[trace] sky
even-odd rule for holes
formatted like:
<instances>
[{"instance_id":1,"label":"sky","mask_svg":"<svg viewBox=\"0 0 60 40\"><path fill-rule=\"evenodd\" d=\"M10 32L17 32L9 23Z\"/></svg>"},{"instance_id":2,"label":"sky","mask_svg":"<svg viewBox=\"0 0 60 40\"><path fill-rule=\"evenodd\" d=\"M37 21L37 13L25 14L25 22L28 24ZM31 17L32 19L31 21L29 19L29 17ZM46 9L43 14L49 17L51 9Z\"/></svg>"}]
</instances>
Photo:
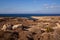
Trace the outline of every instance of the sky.
<instances>
[{"instance_id":1,"label":"sky","mask_svg":"<svg viewBox=\"0 0 60 40\"><path fill-rule=\"evenodd\" d=\"M60 13L60 0L0 0L0 13Z\"/></svg>"}]
</instances>

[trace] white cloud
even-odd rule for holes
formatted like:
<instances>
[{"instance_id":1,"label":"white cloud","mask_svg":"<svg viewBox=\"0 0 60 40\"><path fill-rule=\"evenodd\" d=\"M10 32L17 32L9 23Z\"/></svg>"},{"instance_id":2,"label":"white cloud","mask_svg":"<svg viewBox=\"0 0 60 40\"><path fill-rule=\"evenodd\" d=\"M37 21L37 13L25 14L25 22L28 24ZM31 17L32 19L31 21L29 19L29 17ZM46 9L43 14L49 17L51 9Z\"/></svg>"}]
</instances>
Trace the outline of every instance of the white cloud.
<instances>
[{"instance_id":1,"label":"white cloud","mask_svg":"<svg viewBox=\"0 0 60 40\"><path fill-rule=\"evenodd\" d=\"M44 6L48 6L48 4L43 4Z\"/></svg>"},{"instance_id":2,"label":"white cloud","mask_svg":"<svg viewBox=\"0 0 60 40\"><path fill-rule=\"evenodd\" d=\"M57 3L53 3L51 4L43 4L44 7L48 9L48 8L52 9L53 8L60 8L60 5L55 4Z\"/></svg>"},{"instance_id":3,"label":"white cloud","mask_svg":"<svg viewBox=\"0 0 60 40\"><path fill-rule=\"evenodd\" d=\"M50 6L50 8L54 8L56 6L51 5L53 6Z\"/></svg>"},{"instance_id":4,"label":"white cloud","mask_svg":"<svg viewBox=\"0 0 60 40\"><path fill-rule=\"evenodd\" d=\"M48 9L50 7L47 6L46 8Z\"/></svg>"}]
</instances>

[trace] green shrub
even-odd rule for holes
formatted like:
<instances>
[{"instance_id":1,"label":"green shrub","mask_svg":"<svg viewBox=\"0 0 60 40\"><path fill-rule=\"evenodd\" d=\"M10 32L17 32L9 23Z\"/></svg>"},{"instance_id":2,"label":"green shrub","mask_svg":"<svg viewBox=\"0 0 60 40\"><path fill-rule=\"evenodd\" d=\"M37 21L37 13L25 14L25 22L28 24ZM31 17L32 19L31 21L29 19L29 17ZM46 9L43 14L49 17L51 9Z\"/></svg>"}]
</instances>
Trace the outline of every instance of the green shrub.
<instances>
[{"instance_id":1,"label":"green shrub","mask_svg":"<svg viewBox=\"0 0 60 40\"><path fill-rule=\"evenodd\" d=\"M50 27L46 27L46 31L49 32L53 32L55 30Z\"/></svg>"}]
</instances>

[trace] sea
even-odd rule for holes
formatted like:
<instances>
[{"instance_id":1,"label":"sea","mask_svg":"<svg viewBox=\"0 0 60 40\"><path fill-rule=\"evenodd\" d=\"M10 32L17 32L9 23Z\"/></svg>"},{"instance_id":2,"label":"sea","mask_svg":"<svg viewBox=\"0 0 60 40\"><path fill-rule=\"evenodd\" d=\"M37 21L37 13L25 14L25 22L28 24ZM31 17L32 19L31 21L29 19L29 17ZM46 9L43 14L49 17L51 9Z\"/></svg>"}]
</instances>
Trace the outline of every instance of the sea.
<instances>
[{"instance_id":1,"label":"sea","mask_svg":"<svg viewBox=\"0 0 60 40\"><path fill-rule=\"evenodd\" d=\"M60 16L60 14L0 14L0 17L26 17L37 16Z\"/></svg>"},{"instance_id":2,"label":"sea","mask_svg":"<svg viewBox=\"0 0 60 40\"><path fill-rule=\"evenodd\" d=\"M21 17L28 18L30 20L37 20L31 17L32 16L60 16L60 14L0 14L0 17Z\"/></svg>"}]
</instances>

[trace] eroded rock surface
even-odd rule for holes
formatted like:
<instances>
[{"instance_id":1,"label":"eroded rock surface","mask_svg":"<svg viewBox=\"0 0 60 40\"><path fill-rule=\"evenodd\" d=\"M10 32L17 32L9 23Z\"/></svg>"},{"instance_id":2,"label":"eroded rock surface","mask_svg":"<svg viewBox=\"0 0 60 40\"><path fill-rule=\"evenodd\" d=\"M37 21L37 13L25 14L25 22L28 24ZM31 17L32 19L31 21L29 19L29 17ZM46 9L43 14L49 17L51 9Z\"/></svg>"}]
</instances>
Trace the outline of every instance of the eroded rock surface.
<instances>
[{"instance_id":1,"label":"eroded rock surface","mask_svg":"<svg viewBox=\"0 0 60 40\"><path fill-rule=\"evenodd\" d=\"M17 17L0 17L0 40L60 40L60 16L45 16L39 17L41 16L37 17L39 16L36 17L35 15L34 17L31 17L36 19L37 20L28 19L30 18Z\"/></svg>"}]
</instances>

